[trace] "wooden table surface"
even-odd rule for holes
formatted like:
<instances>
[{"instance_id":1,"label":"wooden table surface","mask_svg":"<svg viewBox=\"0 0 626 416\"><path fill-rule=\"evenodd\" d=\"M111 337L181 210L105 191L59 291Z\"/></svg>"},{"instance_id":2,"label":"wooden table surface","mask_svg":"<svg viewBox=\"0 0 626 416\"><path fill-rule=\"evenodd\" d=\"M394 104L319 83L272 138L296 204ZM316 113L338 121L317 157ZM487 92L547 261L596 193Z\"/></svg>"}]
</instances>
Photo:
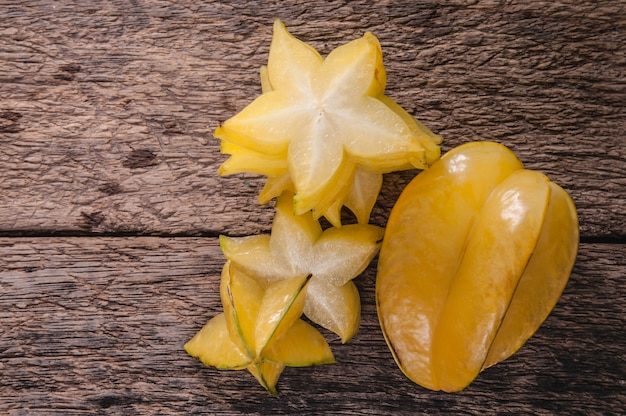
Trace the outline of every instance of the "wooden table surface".
<instances>
[{"instance_id":1,"label":"wooden table surface","mask_svg":"<svg viewBox=\"0 0 626 416\"><path fill-rule=\"evenodd\" d=\"M226 2L180 0L90 1L0 0L0 415L293 414L370 415L397 414L620 414L626 406L626 305L626 1L333 1L325 2L237 0ZM579 255L564 294L542 327L516 355L482 373L466 390L452 394L428 391L407 380L396 367L379 328L374 300L376 261L356 280L362 299L362 326L354 340L345 345L325 331L338 362L334 365L286 370L279 381L279 397L269 396L247 372L226 372L204 367L185 353L181 346L210 318L222 310L218 294L219 273L224 261L217 239L220 234L236 236L269 232L274 208L255 203L264 180L251 174L220 178L215 171L225 159L211 133L219 122L235 114L260 93L258 68L266 62L274 18L281 18L292 33L324 53L371 30L380 40L388 75L387 93L444 139L443 152L470 140L497 140L513 149L528 168L540 170L571 193L579 209L581 237ZM371 221L383 227L392 205L415 171L386 174L383 188Z\"/></svg>"}]
</instances>

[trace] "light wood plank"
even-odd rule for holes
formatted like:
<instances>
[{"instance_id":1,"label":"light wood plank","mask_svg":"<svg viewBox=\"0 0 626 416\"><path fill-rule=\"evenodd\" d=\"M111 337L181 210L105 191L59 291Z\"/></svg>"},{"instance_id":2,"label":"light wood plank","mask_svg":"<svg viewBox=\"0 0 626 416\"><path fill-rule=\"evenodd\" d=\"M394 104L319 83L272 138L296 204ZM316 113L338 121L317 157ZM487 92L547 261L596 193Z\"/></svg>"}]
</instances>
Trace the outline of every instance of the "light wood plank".
<instances>
[{"instance_id":1,"label":"light wood plank","mask_svg":"<svg viewBox=\"0 0 626 416\"><path fill-rule=\"evenodd\" d=\"M266 62L273 18L282 18L294 34L325 52L368 31L375 32L382 44L388 72L388 94L444 138L444 151L469 140L497 140L513 148L530 168L542 170L571 193L579 207L584 237L621 238L626 234L626 157L624 149L626 125L623 40L625 32L626 12L619 2L511 2L497 7L491 2L364 2L266 2L125 1L116 0L95 5L69 1L5 1L0 8L0 230L6 234L25 232L192 234L253 234L269 230L273 209L255 204L262 180L249 176L218 178L215 171L223 160L212 132L219 122L235 114L259 93L258 67ZM416 172L390 174L371 221L382 226L398 193Z\"/></svg>"},{"instance_id":2,"label":"light wood plank","mask_svg":"<svg viewBox=\"0 0 626 416\"><path fill-rule=\"evenodd\" d=\"M552 314L532 339L513 357L485 371L466 391L454 394L431 392L411 383L398 370L386 346L378 325L374 298L375 264L356 280L361 293L363 308L362 327L354 340L344 346L326 331L338 364L309 368L287 369L279 381L280 397L271 397L246 372L226 372L204 367L183 352L182 345L210 318L222 310L218 294L220 268L224 262L216 239L202 238L1 238L0 246L0 413L12 415L63 415L96 414L118 415L175 414L334 414L338 415L389 414L493 414L497 412L527 414L619 414L626 403L625 389L624 338L626 254L623 245L583 244L568 286Z\"/></svg>"}]
</instances>

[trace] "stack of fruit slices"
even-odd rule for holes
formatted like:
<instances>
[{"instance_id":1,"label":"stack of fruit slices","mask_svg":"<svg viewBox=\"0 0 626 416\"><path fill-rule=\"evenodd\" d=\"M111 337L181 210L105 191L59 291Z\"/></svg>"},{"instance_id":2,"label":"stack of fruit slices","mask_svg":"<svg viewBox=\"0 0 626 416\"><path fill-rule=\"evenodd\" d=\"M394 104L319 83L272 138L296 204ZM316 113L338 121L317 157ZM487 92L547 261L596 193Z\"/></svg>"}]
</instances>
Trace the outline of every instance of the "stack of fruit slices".
<instances>
[{"instance_id":1,"label":"stack of fruit slices","mask_svg":"<svg viewBox=\"0 0 626 416\"><path fill-rule=\"evenodd\" d=\"M384 173L402 169L427 167L440 156L439 138L384 94L386 76L379 41L370 33L337 48L324 59L315 49L292 36L281 22L276 20L268 64L261 69L262 94L239 113L219 126L213 135L221 141L221 152L231 155L219 170L220 176L243 172L267 176L265 186L259 196L259 202L266 203L276 198L276 214L271 234L236 238L222 236L220 242L227 261L222 275L221 292L224 313L214 317L185 346L186 351L207 365L222 369L248 369L270 393L276 394L276 384L284 367L333 363L334 359L327 342L318 330L301 319L302 312L311 321L338 335L345 343L358 331L360 316L359 294L352 280L364 270L379 250L384 230L367 222L380 190ZM344 206L354 213L357 224L342 224L341 211ZM323 216L333 226L323 230L318 220Z\"/></svg>"},{"instance_id":2,"label":"stack of fruit slices","mask_svg":"<svg viewBox=\"0 0 626 416\"><path fill-rule=\"evenodd\" d=\"M221 151L232 156L221 166L219 173L223 175L246 172L267 176L266 186L260 195L260 202L265 203L287 190L294 191L294 209L297 216L311 210L316 218L325 216L334 227L341 226L340 208L345 205L354 212L360 223L366 223L381 186L383 173L401 169L426 167L440 156L439 138L384 94L386 76L379 42L371 33L337 48L324 60L316 50L289 34L281 22L276 20L267 66L261 69L263 93L239 113L220 125L214 133L221 142Z\"/></svg>"}]
</instances>

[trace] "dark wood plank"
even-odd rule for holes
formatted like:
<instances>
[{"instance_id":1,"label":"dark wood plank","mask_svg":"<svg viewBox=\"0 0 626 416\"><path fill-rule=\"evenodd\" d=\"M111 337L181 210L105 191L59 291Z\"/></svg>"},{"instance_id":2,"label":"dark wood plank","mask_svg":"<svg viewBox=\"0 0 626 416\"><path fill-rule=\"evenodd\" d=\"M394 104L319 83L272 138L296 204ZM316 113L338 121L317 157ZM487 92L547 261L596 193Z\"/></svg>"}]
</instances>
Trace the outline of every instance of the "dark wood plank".
<instances>
[{"instance_id":1,"label":"dark wood plank","mask_svg":"<svg viewBox=\"0 0 626 416\"><path fill-rule=\"evenodd\" d=\"M499 140L514 149L529 168L541 169L572 194L580 210L582 235L591 238L621 238L625 236L626 174L625 136L626 126L625 56L626 12L623 2L603 1L541 2L390 2L271 2L119 1L101 3L4 0L0 5L0 229L5 235L43 232L161 234L251 234L269 230L273 209L255 204L262 180L251 176L217 178L216 169L224 159L211 133L220 121L233 115L260 93L257 68L266 62L273 18L281 17L295 35L325 52L370 30L378 36L382 44L388 72L388 93L445 139L444 150L470 140ZM395 198L415 172L390 174L371 221L383 226Z\"/></svg>"},{"instance_id":2,"label":"dark wood plank","mask_svg":"<svg viewBox=\"0 0 626 416\"><path fill-rule=\"evenodd\" d=\"M246 372L225 372L206 367L186 355L181 346L211 317L221 310L218 294L219 272L224 260L214 238L1 238L0 245L0 413L14 415L63 415L96 414L119 415L173 414L331 414L342 415L515 413L520 414L619 414L626 404L624 385L626 376L624 339L626 252L621 244L583 244L568 286L557 306L539 331L516 355L482 373L469 388L460 393L448 394L428 391L408 381L396 367L379 330L374 301L375 264L356 280L362 296L363 319L360 331L353 341L345 345L326 332L337 359L337 364L317 367L287 369L279 381L280 395L274 399Z\"/></svg>"}]
</instances>

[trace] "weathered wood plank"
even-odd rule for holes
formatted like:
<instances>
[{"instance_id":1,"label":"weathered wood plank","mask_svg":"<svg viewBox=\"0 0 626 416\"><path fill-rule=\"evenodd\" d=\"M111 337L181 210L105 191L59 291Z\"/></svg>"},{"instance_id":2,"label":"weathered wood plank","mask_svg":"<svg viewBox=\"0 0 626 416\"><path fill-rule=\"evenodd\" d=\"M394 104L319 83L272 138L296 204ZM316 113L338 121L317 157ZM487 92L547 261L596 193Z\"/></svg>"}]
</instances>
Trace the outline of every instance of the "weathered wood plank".
<instances>
[{"instance_id":1,"label":"weathered wood plank","mask_svg":"<svg viewBox=\"0 0 626 416\"><path fill-rule=\"evenodd\" d=\"M4 1L0 6L0 230L6 234L21 231L183 234L205 233L252 234L268 230L273 210L254 204L262 181L253 177L217 178L216 167L224 160L211 133L220 121L232 116L260 92L257 70L266 61L273 19L280 16L296 35L325 52L370 29L382 42L389 78L388 93L445 139L444 150L470 140L496 140L511 146L529 167L542 170L572 193L580 211L582 234L587 237L625 237L626 157L624 149L626 125L625 57L626 11L622 1L530 2L435 2L270 2L118 1L89 4L73 1ZM372 221L383 226L392 203L414 172L389 175Z\"/></svg>"},{"instance_id":2,"label":"weathered wood plank","mask_svg":"<svg viewBox=\"0 0 626 416\"><path fill-rule=\"evenodd\" d=\"M371 265L357 281L363 302L363 324L355 340L344 346L327 333L338 362L334 365L286 370L279 383L281 392L278 398L270 397L246 372L221 372L204 366L184 353L181 346L211 317L221 310L218 293L219 271L224 261L215 238L95 238L0 238L0 414L14 415L67 415L90 414L126 415L167 414L333 414L337 415L430 414L483 414L506 413L546 415L559 414L620 414L626 404L625 332L626 254L623 245L583 244L568 287L551 315L533 338L516 355L484 372L470 387L461 393L447 394L427 391L408 381L397 368L385 344L377 322L374 298L375 265Z\"/></svg>"},{"instance_id":3,"label":"weathered wood plank","mask_svg":"<svg viewBox=\"0 0 626 416\"><path fill-rule=\"evenodd\" d=\"M413 4L398 2L262 2L122 1L101 2L8 0L0 1L0 235L72 233L251 234L268 230L274 212L254 203L262 181L254 177L217 178L215 171L223 159L211 134L218 122L234 114L260 92L257 70L266 60L273 18L280 16L297 36L326 52L369 29L381 39L389 76L388 93L444 138L444 151L467 140L497 140L514 148L529 168L540 169L571 192L579 208L583 237L622 240L626 234L626 105L625 58L626 7L622 2L602 1L551 2L423 1ZM374 301L374 264L357 280L363 299L363 325L355 340L343 346L328 333L339 364L286 371L280 381L281 397L272 399L247 373L220 372L202 366L182 352L182 345L208 319L221 309L217 290L222 258L215 238L84 238L0 238L0 413L14 415L131 414L446 414L450 413L619 414L626 405L624 339L626 252L621 244L583 244L572 277L558 306L537 334L514 357L485 372L465 391L454 395L429 392L407 381L395 366L378 327ZM383 226L393 201L415 172L389 174L372 221Z\"/></svg>"}]
</instances>

